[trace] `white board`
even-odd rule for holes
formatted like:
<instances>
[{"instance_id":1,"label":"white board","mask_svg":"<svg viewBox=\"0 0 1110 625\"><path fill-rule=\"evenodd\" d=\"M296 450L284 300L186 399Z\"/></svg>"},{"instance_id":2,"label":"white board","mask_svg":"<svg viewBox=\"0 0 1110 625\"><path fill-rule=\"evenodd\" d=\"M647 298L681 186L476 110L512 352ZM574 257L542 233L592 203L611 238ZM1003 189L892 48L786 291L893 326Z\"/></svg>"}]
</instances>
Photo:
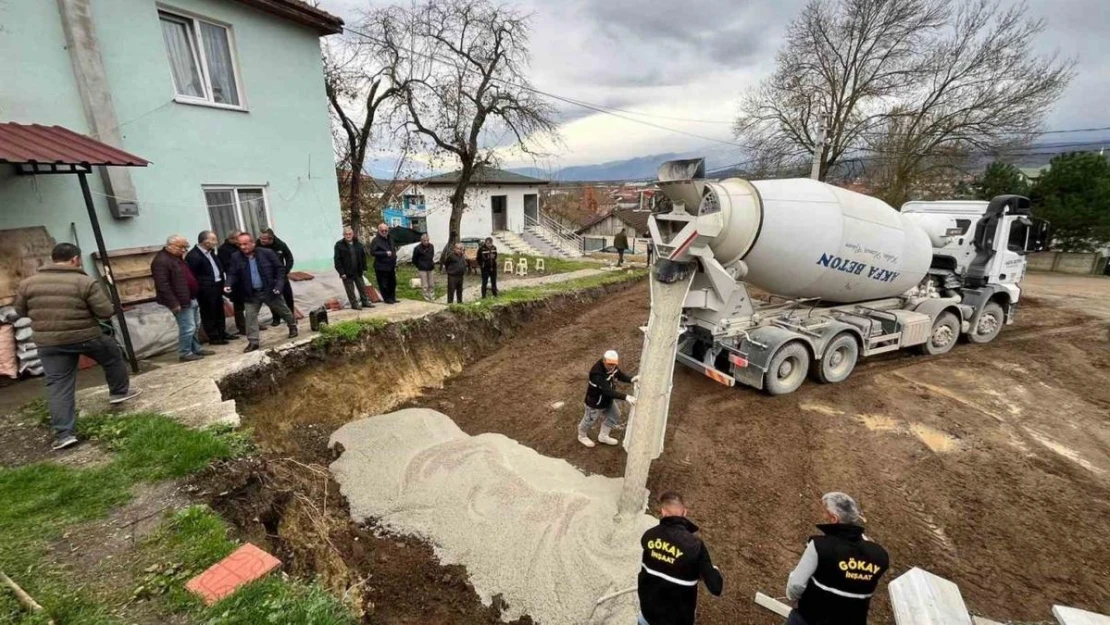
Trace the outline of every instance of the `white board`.
<instances>
[{"instance_id":1,"label":"white board","mask_svg":"<svg viewBox=\"0 0 1110 625\"><path fill-rule=\"evenodd\" d=\"M1104 615L1075 608L1055 605L1052 610L1054 616L1061 625L1110 625L1110 616Z\"/></svg>"},{"instance_id":2,"label":"white board","mask_svg":"<svg viewBox=\"0 0 1110 625\"><path fill-rule=\"evenodd\" d=\"M972 625L971 618L956 584L918 568L913 568L891 582L888 587L896 625Z\"/></svg>"}]
</instances>

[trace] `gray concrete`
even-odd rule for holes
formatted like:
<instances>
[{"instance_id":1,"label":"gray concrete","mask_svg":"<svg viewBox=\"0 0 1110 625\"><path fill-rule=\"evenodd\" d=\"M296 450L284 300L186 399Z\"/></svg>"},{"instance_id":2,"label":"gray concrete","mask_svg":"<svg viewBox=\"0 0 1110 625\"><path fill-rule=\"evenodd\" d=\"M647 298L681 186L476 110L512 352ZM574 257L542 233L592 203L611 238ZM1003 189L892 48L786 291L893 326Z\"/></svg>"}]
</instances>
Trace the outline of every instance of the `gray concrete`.
<instances>
[{"instance_id":1,"label":"gray concrete","mask_svg":"<svg viewBox=\"0 0 1110 625\"><path fill-rule=\"evenodd\" d=\"M888 589L896 625L972 625L972 621L957 585L952 582L915 567L890 582Z\"/></svg>"},{"instance_id":2,"label":"gray concrete","mask_svg":"<svg viewBox=\"0 0 1110 625\"><path fill-rule=\"evenodd\" d=\"M1110 625L1110 616L1108 616L1074 608L1057 605L1054 605L1052 611L1054 616L1060 625Z\"/></svg>"}]
</instances>

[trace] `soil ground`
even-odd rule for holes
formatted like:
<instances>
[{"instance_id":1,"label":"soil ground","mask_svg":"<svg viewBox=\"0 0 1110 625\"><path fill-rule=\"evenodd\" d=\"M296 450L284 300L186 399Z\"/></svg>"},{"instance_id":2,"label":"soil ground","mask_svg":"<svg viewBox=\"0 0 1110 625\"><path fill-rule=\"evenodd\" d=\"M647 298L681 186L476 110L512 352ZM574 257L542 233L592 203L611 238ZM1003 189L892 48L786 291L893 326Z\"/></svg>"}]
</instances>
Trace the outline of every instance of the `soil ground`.
<instances>
[{"instance_id":1,"label":"soil ground","mask_svg":"<svg viewBox=\"0 0 1110 625\"><path fill-rule=\"evenodd\" d=\"M997 620L1046 621L1054 603L1110 613L1110 385L1110 323L1093 313L1110 309L1110 279L1084 278L1059 287L1053 275L1032 277L1016 321L991 346L961 345L939 358L897 352L865 361L845 383L826 387L809 381L793 395L773 398L748 388L728 389L684 367L676 371L664 454L652 467L650 490L682 490L726 580L725 597L702 597L700 624L779 623L750 601L756 590L778 597L819 516L818 499L822 492L839 489L856 495L868 516L868 534L891 551L893 565L886 582L915 565L957 582L971 611ZM480 607L460 568L439 566L427 544L344 523L335 485L321 471L331 457L325 442L336 425L355 417L414 405L448 413L468 433L500 432L546 455L563 458L587 472L622 476L625 458L621 448L586 449L574 440L586 372L606 347L620 350L627 370L635 372L648 310L646 283L595 303L562 310L495 342L479 360L435 353L457 339L460 327L445 327L439 341L409 342L401 359L375 357L306 370L288 377L274 395L242 402L246 424L253 424L267 459L238 479L221 469L214 504L249 534L253 530L298 571L356 580L373 623L495 623L498 610ZM884 588L874 602L872 623L892 622ZM294 461L304 466L294 478L289 467Z\"/></svg>"}]
</instances>

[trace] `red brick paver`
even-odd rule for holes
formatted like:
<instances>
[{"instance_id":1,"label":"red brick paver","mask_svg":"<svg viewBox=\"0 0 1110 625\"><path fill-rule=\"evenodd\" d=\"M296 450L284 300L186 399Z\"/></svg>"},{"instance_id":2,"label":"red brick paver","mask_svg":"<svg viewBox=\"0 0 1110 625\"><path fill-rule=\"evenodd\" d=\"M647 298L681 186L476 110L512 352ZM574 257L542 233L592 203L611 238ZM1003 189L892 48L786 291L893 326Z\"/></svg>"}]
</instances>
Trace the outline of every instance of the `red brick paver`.
<instances>
[{"instance_id":1,"label":"red brick paver","mask_svg":"<svg viewBox=\"0 0 1110 625\"><path fill-rule=\"evenodd\" d=\"M252 544L247 543L228 556L188 582L186 588L200 596L206 604L210 605L232 594L240 587L263 577L281 564L279 560Z\"/></svg>"}]
</instances>

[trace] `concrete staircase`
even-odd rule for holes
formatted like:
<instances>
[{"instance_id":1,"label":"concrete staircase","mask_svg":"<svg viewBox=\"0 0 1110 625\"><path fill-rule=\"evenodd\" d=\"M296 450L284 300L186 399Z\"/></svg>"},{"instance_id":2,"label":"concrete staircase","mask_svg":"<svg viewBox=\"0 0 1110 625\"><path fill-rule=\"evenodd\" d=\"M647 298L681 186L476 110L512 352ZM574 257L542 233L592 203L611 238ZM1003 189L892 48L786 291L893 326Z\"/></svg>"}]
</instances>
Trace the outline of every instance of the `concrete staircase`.
<instances>
[{"instance_id":1,"label":"concrete staircase","mask_svg":"<svg viewBox=\"0 0 1110 625\"><path fill-rule=\"evenodd\" d=\"M540 242L551 249L554 256L565 258L579 258L584 255L580 248L580 239L571 240L542 225L533 223L525 228L525 240Z\"/></svg>"},{"instance_id":2,"label":"concrete staircase","mask_svg":"<svg viewBox=\"0 0 1110 625\"><path fill-rule=\"evenodd\" d=\"M527 241L519 235L510 231L504 230L495 232L491 234L502 253L507 253L532 256L549 256L551 255L533 246Z\"/></svg>"},{"instance_id":3,"label":"concrete staircase","mask_svg":"<svg viewBox=\"0 0 1110 625\"><path fill-rule=\"evenodd\" d=\"M529 230L526 230L521 236L526 242L534 248L540 251L542 255L546 257L563 258L571 258L561 247L552 244L541 238Z\"/></svg>"}]
</instances>

